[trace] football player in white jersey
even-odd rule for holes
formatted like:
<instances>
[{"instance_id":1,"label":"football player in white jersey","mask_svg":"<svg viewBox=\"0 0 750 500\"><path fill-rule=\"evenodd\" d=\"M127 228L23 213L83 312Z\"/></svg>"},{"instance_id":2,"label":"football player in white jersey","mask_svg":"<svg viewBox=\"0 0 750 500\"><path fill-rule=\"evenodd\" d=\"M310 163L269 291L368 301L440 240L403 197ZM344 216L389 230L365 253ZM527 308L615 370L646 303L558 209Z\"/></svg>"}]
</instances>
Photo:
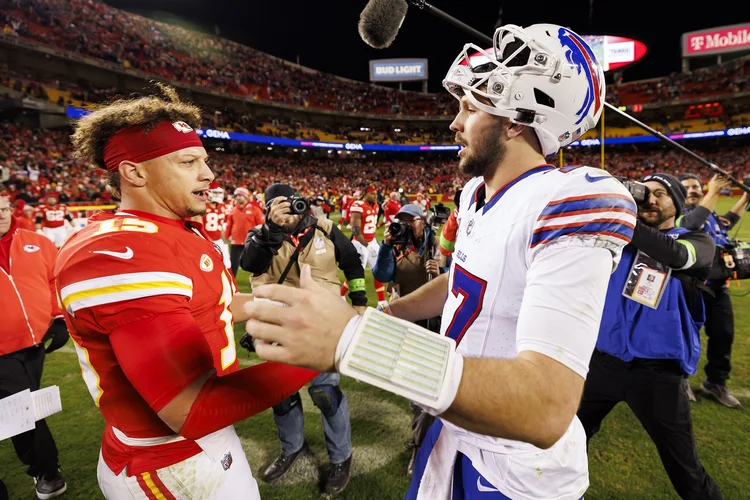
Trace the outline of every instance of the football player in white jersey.
<instances>
[{"instance_id":1,"label":"football player in white jersey","mask_svg":"<svg viewBox=\"0 0 750 500\"><path fill-rule=\"evenodd\" d=\"M409 398L439 417L419 450L407 499L580 499L589 486L585 434L576 414L600 324L609 277L618 264L623 247L632 239L637 207L625 187L602 170L587 167L555 169L544 160L597 125L604 102L604 74L589 46L578 35L558 25L540 24L525 28L509 25L497 29L491 50L467 43L449 71L443 85L461 102L459 112L451 126L462 146L459 169L475 177L464 187L460 203L458 236L451 271L390 305L392 316L370 309L362 316L318 289L305 269L301 290L270 286L254 290L255 297L279 301L288 308L257 301L245 308L251 317L246 326L260 342L256 347L259 357L342 373ZM407 322L442 314L442 336L432 335Z\"/></svg>"}]
</instances>

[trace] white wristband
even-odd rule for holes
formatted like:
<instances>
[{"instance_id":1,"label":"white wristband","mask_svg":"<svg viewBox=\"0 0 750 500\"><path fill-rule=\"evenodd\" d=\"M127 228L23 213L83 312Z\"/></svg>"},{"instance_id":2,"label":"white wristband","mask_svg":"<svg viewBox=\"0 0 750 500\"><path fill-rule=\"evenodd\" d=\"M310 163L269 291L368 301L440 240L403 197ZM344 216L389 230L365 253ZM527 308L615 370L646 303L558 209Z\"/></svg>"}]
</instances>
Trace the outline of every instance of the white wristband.
<instances>
[{"instance_id":1,"label":"white wristband","mask_svg":"<svg viewBox=\"0 0 750 500\"><path fill-rule=\"evenodd\" d=\"M442 413L450 407L457 393L463 369L463 357L455 351L455 340L435 333L409 322L369 308L362 316L355 316L348 322L337 345L335 360L337 370L342 374L410 399L434 415Z\"/></svg>"}]
</instances>

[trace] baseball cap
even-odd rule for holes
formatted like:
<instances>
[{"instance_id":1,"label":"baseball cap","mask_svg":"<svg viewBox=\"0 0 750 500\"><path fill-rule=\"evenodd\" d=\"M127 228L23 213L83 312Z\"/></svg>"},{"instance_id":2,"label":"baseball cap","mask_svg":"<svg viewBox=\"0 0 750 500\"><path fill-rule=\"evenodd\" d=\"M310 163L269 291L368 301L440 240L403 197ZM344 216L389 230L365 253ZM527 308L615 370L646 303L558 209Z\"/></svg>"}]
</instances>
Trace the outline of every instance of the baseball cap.
<instances>
[{"instance_id":1,"label":"baseball cap","mask_svg":"<svg viewBox=\"0 0 750 500\"><path fill-rule=\"evenodd\" d=\"M287 184L275 183L267 188L264 194L265 201L268 202L278 197L283 197L287 198L292 197L296 194L293 188Z\"/></svg>"},{"instance_id":2,"label":"baseball cap","mask_svg":"<svg viewBox=\"0 0 750 500\"><path fill-rule=\"evenodd\" d=\"M403 205L399 211L396 216L397 217L402 214L407 214L413 217L417 218L422 218L422 213L421 209L414 204L410 203L410 204Z\"/></svg>"},{"instance_id":3,"label":"baseball cap","mask_svg":"<svg viewBox=\"0 0 750 500\"><path fill-rule=\"evenodd\" d=\"M369 186L365 191L366 193L377 192L377 189L373 186Z\"/></svg>"}]
</instances>

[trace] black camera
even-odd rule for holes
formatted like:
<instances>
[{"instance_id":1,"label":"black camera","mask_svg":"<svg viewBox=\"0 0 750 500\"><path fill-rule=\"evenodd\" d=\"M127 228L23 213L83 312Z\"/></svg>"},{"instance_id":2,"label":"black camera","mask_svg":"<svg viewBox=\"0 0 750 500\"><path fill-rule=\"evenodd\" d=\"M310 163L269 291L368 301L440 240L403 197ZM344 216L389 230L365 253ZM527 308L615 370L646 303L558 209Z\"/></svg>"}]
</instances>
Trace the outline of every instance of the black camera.
<instances>
[{"instance_id":1,"label":"black camera","mask_svg":"<svg viewBox=\"0 0 750 500\"><path fill-rule=\"evenodd\" d=\"M392 238L392 244L404 245L409 243L412 239L413 234L412 229L410 225L404 222L394 222L389 225L388 231Z\"/></svg>"},{"instance_id":2,"label":"black camera","mask_svg":"<svg viewBox=\"0 0 750 500\"><path fill-rule=\"evenodd\" d=\"M445 224L450 216L451 212L450 208L446 207L440 202L430 209L432 213L427 222L432 226L439 226Z\"/></svg>"},{"instance_id":3,"label":"black camera","mask_svg":"<svg viewBox=\"0 0 750 500\"><path fill-rule=\"evenodd\" d=\"M617 180L621 182L628 190L636 203L639 205L644 205L648 203L650 192L647 186L641 182L630 180L624 177L615 176Z\"/></svg>"},{"instance_id":4,"label":"black camera","mask_svg":"<svg viewBox=\"0 0 750 500\"><path fill-rule=\"evenodd\" d=\"M310 204L307 198L300 197L290 197L286 200L290 203L290 213L294 215L303 215L307 213L310 208Z\"/></svg>"}]
</instances>

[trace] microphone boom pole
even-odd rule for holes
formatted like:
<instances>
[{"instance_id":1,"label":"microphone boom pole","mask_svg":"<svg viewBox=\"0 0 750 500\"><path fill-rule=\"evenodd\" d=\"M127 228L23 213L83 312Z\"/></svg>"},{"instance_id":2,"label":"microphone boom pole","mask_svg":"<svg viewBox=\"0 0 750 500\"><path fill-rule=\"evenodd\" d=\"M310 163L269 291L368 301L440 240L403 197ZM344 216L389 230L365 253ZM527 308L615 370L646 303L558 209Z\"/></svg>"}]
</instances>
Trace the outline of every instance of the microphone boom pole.
<instances>
[{"instance_id":1,"label":"microphone boom pole","mask_svg":"<svg viewBox=\"0 0 750 500\"><path fill-rule=\"evenodd\" d=\"M715 173L726 177L733 185L750 194L750 188L742 182L717 166L677 142L609 103L605 102L604 106L617 113L631 122L674 148L679 150L687 154ZM434 15L439 18L477 38L490 46L493 44L493 39L441 10L431 5L425 0L408 0L409 3L418 8Z\"/></svg>"}]
</instances>

